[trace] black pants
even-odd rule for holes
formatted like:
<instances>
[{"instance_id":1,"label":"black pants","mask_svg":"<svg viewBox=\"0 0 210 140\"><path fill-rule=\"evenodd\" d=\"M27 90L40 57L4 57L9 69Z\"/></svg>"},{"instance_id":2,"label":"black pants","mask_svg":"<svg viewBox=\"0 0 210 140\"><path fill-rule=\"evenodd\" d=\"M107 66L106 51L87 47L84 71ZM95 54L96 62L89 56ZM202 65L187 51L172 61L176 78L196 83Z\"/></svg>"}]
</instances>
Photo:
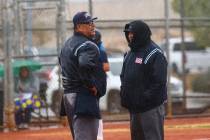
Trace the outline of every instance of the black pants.
<instances>
[{"instance_id":1,"label":"black pants","mask_svg":"<svg viewBox=\"0 0 210 140\"><path fill-rule=\"evenodd\" d=\"M20 125L22 123L27 123L28 124L30 122L31 118L31 110L29 109L25 109L23 110L17 110L15 113L15 119L16 125Z\"/></svg>"},{"instance_id":2,"label":"black pants","mask_svg":"<svg viewBox=\"0 0 210 140\"><path fill-rule=\"evenodd\" d=\"M130 124L131 136L131 140L164 140L164 114L165 116L164 104L153 109L143 113L131 114L130 115Z\"/></svg>"}]
</instances>

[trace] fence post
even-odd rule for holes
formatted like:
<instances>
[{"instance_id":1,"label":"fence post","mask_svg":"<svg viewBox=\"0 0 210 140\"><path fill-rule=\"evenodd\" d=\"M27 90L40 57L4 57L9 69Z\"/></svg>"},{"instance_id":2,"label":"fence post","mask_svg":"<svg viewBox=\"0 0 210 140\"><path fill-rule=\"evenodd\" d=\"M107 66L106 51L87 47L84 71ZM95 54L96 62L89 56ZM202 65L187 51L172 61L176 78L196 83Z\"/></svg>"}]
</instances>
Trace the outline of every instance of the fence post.
<instances>
[{"instance_id":1,"label":"fence post","mask_svg":"<svg viewBox=\"0 0 210 140\"><path fill-rule=\"evenodd\" d=\"M186 62L186 57L185 46L184 39L185 41L184 30L184 19L183 19L185 16L184 5L184 1L182 0L180 0L180 8L181 24L181 44L182 60L182 72L183 88L183 111L187 110L186 109L186 64L185 66Z\"/></svg>"},{"instance_id":2,"label":"fence post","mask_svg":"<svg viewBox=\"0 0 210 140\"><path fill-rule=\"evenodd\" d=\"M93 5L92 0L88 0L89 13L92 17L93 15Z\"/></svg>"},{"instance_id":3,"label":"fence post","mask_svg":"<svg viewBox=\"0 0 210 140\"><path fill-rule=\"evenodd\" d=\"M4 53L5 57L4 55L4 109L5 115L4 117L5 127L9 129L10 130L14 130L16 126L15 124L14 115L14 108L13 95L14 91L13 84L13 73L11 63L11 58L12 48L14 44L13 41L14 41L13 26L13 22L14 16L12 8L13 4L13 1L9 0L4 0L3 3L3 37Z\"/></svg>"},{"instance_id":4,"label":"fence post","mask_svg":"<svg viewBox=\"0 0 210 140\"><path fill-rule=\"evenodd\" d=\"M168 62L170 62L169 44L169 31L170 27L169 29L170 25L169 12L169 5L168 0L165 0L165 29L166 45L166 53ZM169 63L168 68L168 76L167 89L168 95L167 110L167 117L170 118L172 117L172 99L170 89L170 84L171 78L170 80L171 74L171 67Z\"/></svg>"},{"instance_id":5,"label":"fence post","mask_svg":"<svg viewBox=\"0 0 210 140\"><path fill-rule=\"evenodd\" d=\"M3 121L4 117L3 119L3 114L4 110L3 112L4 105L4 101L3 98L4 100L3 91L3 87L0 87L0 131L3 131Z\"/></svg>"}]
</instances>

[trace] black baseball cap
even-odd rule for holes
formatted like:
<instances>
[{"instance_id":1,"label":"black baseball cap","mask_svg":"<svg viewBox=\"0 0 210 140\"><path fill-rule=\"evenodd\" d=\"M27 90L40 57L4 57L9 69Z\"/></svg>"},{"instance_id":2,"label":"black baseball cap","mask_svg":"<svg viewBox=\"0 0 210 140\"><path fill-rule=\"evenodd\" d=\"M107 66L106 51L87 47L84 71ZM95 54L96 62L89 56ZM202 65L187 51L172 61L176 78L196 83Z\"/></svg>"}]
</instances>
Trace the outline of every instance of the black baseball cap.
<instances>
[{"instance_id":1,"label":"black baseball cap","mask_svg":"<svg viewBox=\"0 0 210 140\"><path fill-rule=\"evenodd\" d=\"M92 18L88 13L89 12L82 11L84 12L79 12L74 15L73 20L73 24L75 25L80 24L84 23L83 24L92 22L98 18L96 17Z\"/></svg>"},{"instance_id":2,"label":"black baseball cap","mask_svg":"<svg viewBox=\"0 0 210 140\"><path fill-rule=\"evenodd\" d=\"M133 32L134 30L132 26L131 26L129 22L128 24L126 24L124 28L124 32Z\"/></svg>"}]
</instances>

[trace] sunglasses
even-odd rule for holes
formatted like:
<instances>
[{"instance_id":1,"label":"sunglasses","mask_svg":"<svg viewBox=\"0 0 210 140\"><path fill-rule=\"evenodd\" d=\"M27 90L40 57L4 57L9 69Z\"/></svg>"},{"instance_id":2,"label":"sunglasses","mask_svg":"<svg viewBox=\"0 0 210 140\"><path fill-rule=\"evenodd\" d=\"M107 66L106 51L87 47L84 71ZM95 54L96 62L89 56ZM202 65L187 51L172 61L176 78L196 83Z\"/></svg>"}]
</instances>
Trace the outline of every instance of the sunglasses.
<instances>
[{"instance_id":1,"label":"sunglasses","mask_svg":"<svg viewBox=\"0 0 210 140\"><path fill-rule=\"evenodd\" d=\"M83 24L91 26L95 24L92 22L84 22L79 24Z\"/></svg>"}]
</instances>

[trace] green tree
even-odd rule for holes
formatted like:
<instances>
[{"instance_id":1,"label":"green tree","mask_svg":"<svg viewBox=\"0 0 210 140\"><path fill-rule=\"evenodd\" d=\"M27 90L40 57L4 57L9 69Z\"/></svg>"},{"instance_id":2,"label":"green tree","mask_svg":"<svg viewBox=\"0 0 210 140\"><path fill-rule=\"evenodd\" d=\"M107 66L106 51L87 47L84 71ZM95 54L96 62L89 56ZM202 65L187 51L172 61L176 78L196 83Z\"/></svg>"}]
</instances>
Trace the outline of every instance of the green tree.
<instances>
[{"instance_id":1,"label":"green tree","mask_svg":"<svg viewBox=\"0 0 210 140\"><path fill-rule=\"evenodd\" d=\"M185 17L193 17L198 18L202 17L206 17L210 18L210 0L183 0L184 7L184 11ZM195 26L187 28L192 32L197 42L202 46L206 47L210 47L210 26L208 27L201 27L203 26L198 24L200 23L204 24L204 23L196 21L189 21L190 24ZM173 0L172 2L172 6L175 12L180 13L180 4L181 0ZM209 21L207 22L205 22L205 25L210 25ZM196 26L198 27L195 27Z\"/></svg>"}]
</instances>

